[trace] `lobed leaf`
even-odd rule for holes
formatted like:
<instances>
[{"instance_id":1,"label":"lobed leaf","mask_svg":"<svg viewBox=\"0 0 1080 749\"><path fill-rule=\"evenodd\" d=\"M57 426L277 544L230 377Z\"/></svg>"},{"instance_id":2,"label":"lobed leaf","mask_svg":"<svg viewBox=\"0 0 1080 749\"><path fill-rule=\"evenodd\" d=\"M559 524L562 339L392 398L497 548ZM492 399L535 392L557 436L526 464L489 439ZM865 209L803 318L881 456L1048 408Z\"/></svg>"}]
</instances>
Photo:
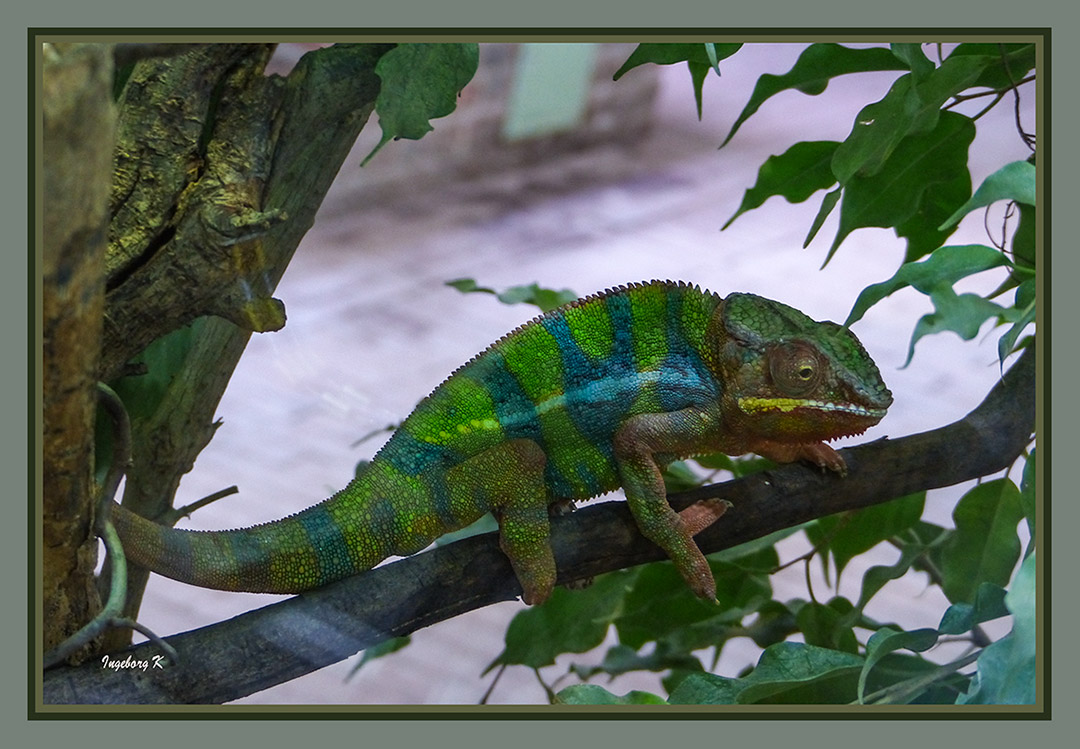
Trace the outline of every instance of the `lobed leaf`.
<instances>
[{"instance_id":1,"label":"lobed leaf","mask_svg":"<svg viewBox=\"0 0 1080 749\"><path fill-rule=\"evenodd\" d=\"M401 637L393 637L365 650L361 659L350 671L347 678L351 678L366 664L376 659L393 653L403 649L411 643L411 637L407 636Z\"/></svg>"},{"instance_id":2,"label":"lobed leaf","mask_svg":"<svg viewBox=\"0 0 1080 749\"><path fill-rule=\"evenodd\" d=\"M475 74L479 58L478 44L473 43L425 43L399 45L382 56L376 65L375 71L381 80L381 88L375 104L383 137L362 163L366 164L389 140L399 138L418 139L433 129L428 120L446 116L455 110L459 93Z\"/></svg>"},{"instance_id":3,"label":"lobed leaf","mask_svg":"<svg viewBox=\"0 0 1080 749\"><path fill-rule=\"evenodd\" d=\"M672 64L686 61L691 74L699 120L702 115L702 104L703 84L711 68L720 76L719 60L732 56L743 45L739 43L641 43L634 51L614 75L612 79L617 80L629 70L647 63L662 64Z\"/></svg>"},{"instance_id":4,"label":"lobed leaf","mask_svg":"<svg viewBox=\"0 0 1080 749\"><path fill-rule=\"evenodd\" d=\"M798 203L806 200L816 191L828 188L837 183L831 171L831 160L838 143L834 141L808 141L797 143L782 154L770 156L760 168L754 186L746 191L738 211L723 225L722 230L727 228L738 216L763 204L770 197L778 194L791 203Z\"/></svg>"},{"instance_id":5,"label":"lobed leaf","mask_svg":"<svg viewBox=\"0 0 1080 749\"><path fill-rule=\"evenodd\" d=\"M1036 195L1035 166L1027 161L1016 161L1006 165L986 178L969 200L957 209L939 228L944 229L957 224L963 216L972 211L1000 200L1011 200L1031 206L1035 205Z\"/></svg>"},{"instance_id":6,"label":"lobed leaf","mask_svg":"<svg viewBox=\"0 0 1080 749\"><path fill-rule=\"evenodd\" d=\"M889 48L895 56L903 61L911 71L916 81L922 81L933 72L936 66L923 52L921 43L892 43Z\"/></svg>"},{"instance_id":7,"label":"lobed leaf","mask_svg":"<svg viewBox=\"0 0 1080 749\"><path fill-rule=\"evenodd\" d=\"M867 287L861 292L844 324L845 328L860 320L869 308L896 291L911 286L928 295L941 288L951 288L956 281L982 271L1008 264L1008 259L997 249L983 245L958 245L941 247L924 261L904 263L890 279Z\"/></svg>"},{"instance_id":8,"label":"lobed leaf","mask_svg":"<svg viewBox=\"0 0 1080 749\"><path fill-rule=\"evenodd\" d=\"M919 200L917 209L908 219L897 224L894 229L897 236L906 240L905 262L913 262L922 258L941 247L955 230L955 226L944 230L938 228L954 210L971 196L971 178L968 169L957 170L953 178L942 182L930 184Z\"/></svg>"},{"instance_id":9,"label":"lobed leaf","mask_svg":"<svg viewBox=\"0 0 1080 749\"><path fill-rule=\"evenodd\" d=\"M819 210L803 243L803 248L806 248L814 238L826 219L831 213L839 201L842 195L842 188L838 187L825 195Z\"/></svg>"},{"instance_id":10,"label":"lobed leaf","mask_svg":"<svg viewBox=\"0 0 1080 749\"><path fill-rule=\"evenodd\" d=\"M613 80L617 80L628 71L641 65L650 63L665 65L683 62L694 63L708 67L714 67L718 61L731 56L741 48L742 43L640 43L613 76Z\"/></svg>"},{"instance_id":11,"label":"lobed leaf","mask_svg":"<svg viewBox=\"0 0 1080 749\"><path fill-rule=\"evenodd\" d=\"M889 158L869 176L853 175L840 179L844 186L838 230L826 259L826 264L850 232L862 227L894 227L904 224L916 214L925 193L932 184L954 182L967 173L968 149L975 136L975 123L966 116L951 112L943 112L932 129L905 137L890 154ZM839 156L841 145L834 154ZM833 168L835 172L836 162L834 157Z\"/></svg>"},{"instance_id":12,"label":"lobed leaf","mask_svg":"<svg viewBox=\"0 0 1080 749\"><path fill-rule=\"evenodd\" d=\"M845 186L856 175L867 177L877 174L904 140L910 136L923 134L934 130L943 114L940 108L952 96L971 86L989 63L987 58L979 56L962 56L954 59L950 57L930 74L921 78L909 73L898 79L884 98L865 107L858 114L850 134L836 151L833 162L833 171L839 182Z\"/></svg>"},{"instance_id":13,"label":"lobed leaf","mask_svg":"<svg viewBox=\"0 0 1080 749\"><path fill-rule=\"evenodd\" d=\"M912 359L916 343L924 336L946 331L956 332L963 340L971 340L976 336L986 320L996 317L1007 320L1016 316L1013 312L976 294L969 293L958 295L950 288L940 288L931 292L930 296L935 308L935 312L924 316L917 322L913 333L904 367L908 365Z\"/></svg>"},{"instance_id":14,"label":"lobed leaf","mask_svg":"<svg viewBox=\"0 0 1080 749\"><path fill-rule=\"evenodd\" d=\"M793 89L809 95L817 95L823 92L832 78L852 73L906 69L906 64L886 48L850 48L834 43L815 43L801 53L791 70L781 75L763 74L758 80L750 99L738 117L721 145L726 145L745 121L756 112L765 101L782 91Z\"/></svg>"},{"instance_id":15,"label":"lobed leaf","mask_svg":"<svg viewBox=\"0 0 1080 749\"><path fill-rule=\"evenodd\" d=\"M535 305L544 313L577 299L577 293L570 289L555 290L541 287L537 283L509 287L501 292L489 287L480 286L473 278L462 278L445 282L445 285L452 287L463 293L485 293L494 295L505 304L514 304L525 303Z\"/></svg>"}]
</instances>

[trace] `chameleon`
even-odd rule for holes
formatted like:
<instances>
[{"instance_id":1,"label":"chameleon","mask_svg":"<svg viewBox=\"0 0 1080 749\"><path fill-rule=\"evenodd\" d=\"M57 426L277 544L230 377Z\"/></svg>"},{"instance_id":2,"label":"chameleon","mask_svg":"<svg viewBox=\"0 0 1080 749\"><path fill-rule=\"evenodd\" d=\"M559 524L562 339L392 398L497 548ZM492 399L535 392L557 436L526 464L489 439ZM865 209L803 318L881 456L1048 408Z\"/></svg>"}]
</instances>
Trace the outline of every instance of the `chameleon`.
<instances>
[{"instance_id":1,"label":"chameleon","mask_svg":"<svg viewBox=\"0 0 1080 749\"><path fill-rule=\"evenodd\" d=\"M500 547L509 559L527 604L541 604L552 592L558 573L549 540L549 514L555 506L592 498L622 487L639 530L666 552L691 590L703 599L716 601L713 575L693 536L717 520L731 504L723 500L704 500L678 513L668 504L661 469L672 461L712 451L735 455L753 452L777 462L806 461L843 475L846 462L825 440L860 434L883 418L893 399L875 364L851 330L829 321L817 322L790 306L745 292L721 296L685 282L653 281L620 286L573 301L516 328L459 368L416 406L365 468L341 490L320 503L279 520L236 530L197 531L168 528L112 504L112 520L130 560L162 575L202 587L247 592L296 593L365 571L388 557L415 554L443 534L463 528L491 511L498 523Z\"/></svg>"}]
</instances>

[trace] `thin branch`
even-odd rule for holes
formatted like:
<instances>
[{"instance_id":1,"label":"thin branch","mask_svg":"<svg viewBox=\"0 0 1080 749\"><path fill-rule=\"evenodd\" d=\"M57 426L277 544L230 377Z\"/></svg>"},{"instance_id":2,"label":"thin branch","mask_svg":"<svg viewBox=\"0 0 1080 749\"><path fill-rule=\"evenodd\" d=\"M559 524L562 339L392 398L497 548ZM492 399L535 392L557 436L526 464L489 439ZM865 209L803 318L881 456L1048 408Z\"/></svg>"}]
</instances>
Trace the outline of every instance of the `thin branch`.
<instances>
[{"instance_id":1,"label":"thin branch","mask_svg":"<svg viewBox=\"0 0 1080 749\"><path fill-rule=\"evenodd\" d=\"M236 485L232 485L193 502L182 507L172 509L163 516L155 521L171 527L182 518L190 516L193 512L214 502L224 498L238 493L239 489Z\"/></svg>"}]
</instances>

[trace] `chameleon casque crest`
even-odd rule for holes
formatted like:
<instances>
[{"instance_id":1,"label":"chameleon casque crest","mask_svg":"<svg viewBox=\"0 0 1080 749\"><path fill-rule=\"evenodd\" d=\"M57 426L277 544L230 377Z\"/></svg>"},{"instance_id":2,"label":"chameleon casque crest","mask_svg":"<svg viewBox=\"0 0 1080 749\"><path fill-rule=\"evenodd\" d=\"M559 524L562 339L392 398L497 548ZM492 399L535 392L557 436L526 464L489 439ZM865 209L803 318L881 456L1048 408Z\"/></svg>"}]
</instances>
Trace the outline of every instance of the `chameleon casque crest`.
<instances>
[{"instance_id":1,"label":"chameleon casque crest","mask_svg":"<svg viewBox=\"0 0 1080 749\"><path fill-rule=\"evenodd\" d=\"M549 542L549 505L560 501L588 499L622 487L640 531L665 551L696 595L715 601L715 584L708 564L692 537L720 517L728 504L710 499L676 513L668 504L660 469L673 460L718 450L736 456L750 451L780 462L806 460L842 474L845 462L825 441L861 433L882 419L893 400L877 368L852 332L832 322L816 322L792 307L751 294L717 295L683 283L653 281L620 287L580 299L520 326L457 370L416 407L361 474L329 499L291 516L249 528L223 531L187 531L160 526L114 504L111 515L130 561L192 585L235 591L296 593L370 569L388 556L414 554L443 534L466 526L491 511L499 522L501 546L513 565L527 604L543 603L555 586L556 568Z\"/></svg>"}]
</instances>

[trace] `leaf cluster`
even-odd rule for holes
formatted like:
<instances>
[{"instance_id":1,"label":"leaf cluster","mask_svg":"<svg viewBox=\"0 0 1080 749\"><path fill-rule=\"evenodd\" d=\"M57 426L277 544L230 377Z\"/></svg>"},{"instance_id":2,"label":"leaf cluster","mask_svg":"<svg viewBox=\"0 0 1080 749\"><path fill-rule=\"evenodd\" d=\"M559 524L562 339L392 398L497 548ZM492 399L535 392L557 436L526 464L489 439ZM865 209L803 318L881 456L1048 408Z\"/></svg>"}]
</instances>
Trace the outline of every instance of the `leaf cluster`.
<instances>
[{"instance_id":1,"label":"leaf cluster","mask_svg":"<svg viewBox=\"0 0 1080 749\"><path fill-rule=\"evenodd\" d=\"M546 604L518 613L507 630L505 649L490 666L523 666L534 670L553 702L572 704L945 704L999 701L1027 704L1034 701L1033 546L1029 545L1020 571L1006 593L1021 555L1017 526L1023 520L1034 528L1034 471L1026 471L1020 488L1007 478L978 484L957 503L951 529L921 520L925 492L857 511L830 516L710 556L720 606L704 603L689 592L670 563L664 562L600 576L587 591L558 590ZM896 622L880 621L867 612L888 583L909 574L921 575L928 587L938 588L950 603L937 627L907 630ZM830 587L826 600L807 583L806 595L784 600L774 595L773 577L792 564L820 566ZM852 559L883 543L893 548L894 563L871 566L861 576L857 598L840 593L840 577ZM640 691L620 696L590 681L616 678L633 671L660 673L667 697ZM750 639L762 654L735 678L713 674L726 645L741 638ZM812 545L811 553L783 563L776 543L798 533ZM1013 632L991 644L979 625L1012 614ZM559 656L589 652L601 646L613 631L616 639L597 662L569 662ZM959 639L967 646L962 656L949 654ZM549 680L540 675L544 667L559 673ZM558 688L569 679L580 683Z\"/></svg>"},{"instance_id":2,"label":"leaf cluster","mask_svg":"<svg viewBox=\"0 0 1080 749\"><path fill-rule=\"evenodd\" d=\"M1002 362L1015 348L1020 335L1035 320L1035 158L1003 165L973 193L968 161L978 119L1011 92L1016 98L1035 65L1034 43L960 44L936 65L918 44L894 44L887 48L850 48L834 43L810 44L786 75L761 75L751 96L722 143L726 145L746 121L771 97L790 88L809 95L821 94L834 77L872 71L904 71L880 100L867 104L858 112L844 141L803 141L766 160L728 225L776 195L796 204L825 191L803 244L808 247L831 214L839 207L837 228L824 262L828 263L845 240L857 229L869 227L891 228L906 244L905 263L892 278L868 288L858 299L845 324L856 322L874 303L907 285L929 296L936 310L918 321L909 346L909 363L916 343L924 335L949 330L970 341L987 319L1012 325L1000 339L999 354ZM1020 213L1010 246L944 246L964 216L999 201L1009 201L1005 221ZM1009 278L989 296L954 293L956 282L993 267L1006 267ZM993 97L992 104L970 117L955 110L960 103L982 97ZM990 300L1016 288L1011 305ZM1034 140L1020 129L1019 135L1030 148Z\"/></svg>"}]
</instances>

